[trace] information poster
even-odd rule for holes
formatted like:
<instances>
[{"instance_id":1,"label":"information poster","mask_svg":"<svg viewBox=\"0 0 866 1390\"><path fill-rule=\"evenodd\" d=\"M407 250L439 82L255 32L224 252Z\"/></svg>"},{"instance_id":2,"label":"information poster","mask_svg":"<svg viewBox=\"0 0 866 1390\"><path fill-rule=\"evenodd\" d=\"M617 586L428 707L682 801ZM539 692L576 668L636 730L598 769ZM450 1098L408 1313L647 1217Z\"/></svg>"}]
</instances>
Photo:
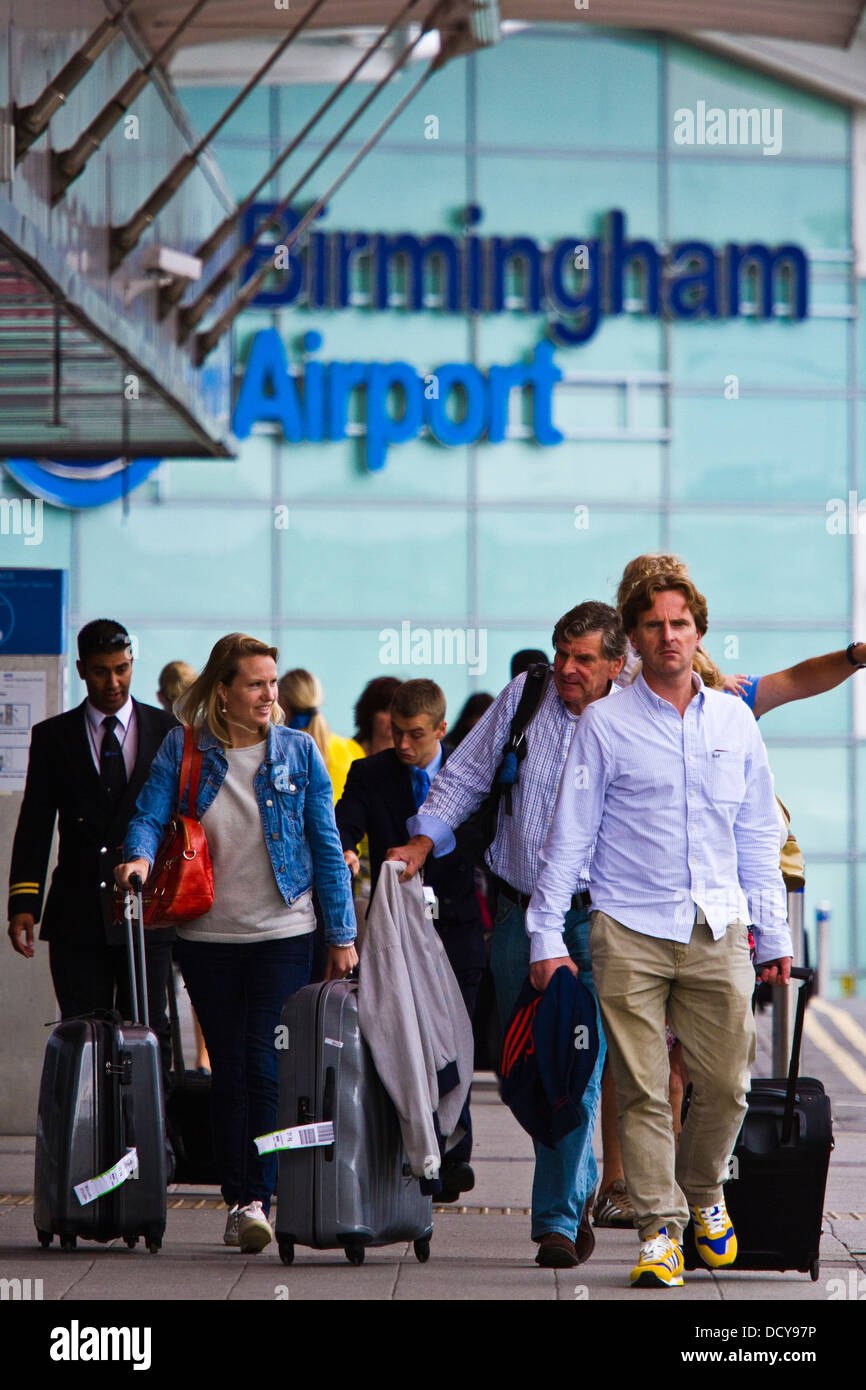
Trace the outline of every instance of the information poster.
<instances>
[{"instance_id":1,"label":"information poster","mask_svg":"<svg viewBox=\"0 0 866 1390\"><path fill-rule=\"evenodd\" d=\"M46 717L46 673L42 671L0 671L0 792L24 791L32 726Z\"/></svg>"}]
</instances>

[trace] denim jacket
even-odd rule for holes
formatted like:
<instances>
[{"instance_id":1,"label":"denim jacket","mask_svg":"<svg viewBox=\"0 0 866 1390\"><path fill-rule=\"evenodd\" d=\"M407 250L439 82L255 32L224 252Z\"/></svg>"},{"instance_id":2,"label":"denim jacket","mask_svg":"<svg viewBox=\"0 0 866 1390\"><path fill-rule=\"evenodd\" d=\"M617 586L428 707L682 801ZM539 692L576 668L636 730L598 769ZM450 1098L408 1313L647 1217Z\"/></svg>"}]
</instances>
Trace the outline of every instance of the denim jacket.
<instances>
[{"instance_id":1,"label":"denim jacket","mask_svg":"<svg viewBox=\"0 0 866 1390\"><path fill-rule=\"evenodd\" d=\"M356 925L349 874L335 824L331 781L313 739L305 733L270 723L266 751L253 783L265 840L279 891L289 905L315 884L324 917L326 941L333 945L347 945L355 939ZM183 745L183 728L170 729L151 765L148 779L140 793L124 841L124 861L143 858L152 864L165 828L176 807ZM200 820L217 795L228 768L228 760L219 742L205 723L197 739L203 758L195 812ZM189 814L186 788L180 811Z\"/></svg>"}]
</instances>

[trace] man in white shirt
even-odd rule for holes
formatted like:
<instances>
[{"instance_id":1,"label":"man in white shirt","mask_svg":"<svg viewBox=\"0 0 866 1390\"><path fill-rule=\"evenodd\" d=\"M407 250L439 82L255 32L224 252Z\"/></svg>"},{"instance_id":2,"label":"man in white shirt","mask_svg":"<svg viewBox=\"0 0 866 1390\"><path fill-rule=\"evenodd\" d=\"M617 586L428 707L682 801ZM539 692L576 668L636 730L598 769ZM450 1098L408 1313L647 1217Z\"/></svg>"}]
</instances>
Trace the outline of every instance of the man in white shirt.
<instances>
[{"instance_id":1,"label":"man in white shirt","mask_svg":"<svg viewBox=\"0 0 866 1390\"><path fill-rule=\"evenodd\" d=\"M787 984L792 957L785 892L778 866L778 828L772 778L756 723L742 702L706 688L691 668L695 650L707 627L706 602L689 580L673 575L651 575L634 590L623 612L623 624L643 662L642 673L615 701L596 701L582 716L562 778L553 824L540 854L542 868L527 915L533 985L543 990L559 966L574 967L562 943L562 922L586 856L594 848L589 884L592 898L591 958L616 1085L625 1173L641 1239L641 1254L630 1281L643 1287L682 1284L681 1233L692 1215L698 1251L712 1269L729 1264L736 1258L736 1238L725 1209L721 1181L743 1117L755 1036L750 1002L755 980L748 944L748 922L753 922L759 978ZM675 1149L667 1092L666 1016L682 1042L694 1090L689 1116Z\"/></svg>"},{"instance_id":2,"label":"man in white shirt","mask_svg":"<svg viewBox=\"0 0 866 1390\"><path fill-rule=\"evenodd\" d=\"M511 796L500 799L496 832L484 861L496 881L498 898L491 961L501 1022L506 1025L531 964L523 917L539 872L539 852L546 835L570 745L585 710L595 702L604 703L621 669L627 641L616 611L592 599L566 612L553 630L554 662L523 732L525 752ZM544 1268L569 1268L589 1259L596 1242L588 1219L598 1175L592 1142L605 1051L603 1043L593 1073L582 1099L583 1121L553 1149L537 1142L532 1197L531 1237L538 1246L536 1262ZM429 853L444 855L455 847L454 832L479 806L494 782L529 676L523 673L509 684L457 748L434 783L418 814L407 823L413 838L387 855L407 863L406 878L423 865ZM574 881L558 946L575 961L589 990L593 989L589 947L588 894L584 881Z\"/></svg>"}]
</instances>

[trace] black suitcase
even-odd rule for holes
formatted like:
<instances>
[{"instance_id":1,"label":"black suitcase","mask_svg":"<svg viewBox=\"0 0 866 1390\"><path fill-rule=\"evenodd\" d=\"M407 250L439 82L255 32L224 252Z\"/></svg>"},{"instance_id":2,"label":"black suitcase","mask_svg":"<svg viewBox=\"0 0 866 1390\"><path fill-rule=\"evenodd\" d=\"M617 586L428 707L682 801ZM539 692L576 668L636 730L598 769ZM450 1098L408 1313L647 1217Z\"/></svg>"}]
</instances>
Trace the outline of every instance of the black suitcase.
<instances>
[{"instance_id":1,"label":"black suitcase","mask_svg":"<svg viewBox=\"0 0 866 1390\"><path fill-rule=\"evenodd\" d=\"M211 1077L186 1069L183 1056L183 1045L177 1001L174 967L169 971L168 1000L171 1027L173 1066L166 1105L166 1122L175 1157L174 1179L177 1183L220 1185L213 1149L211 1113Z\"/></svg>"},{"instance_id":2,"label":"black suitcase","mask_svg":"<svg viewBox=\"0 0 866 1390\"><path fill-rule=\"evenodd\" d=\"M152 1254L160 1250L166 1222L167 1162L159 1043L147 1020L144 943L140 892L137 897L137 927L133 944L133 895L127 894L125 908L134 1021L127 1025L113 1012L66 1020L55 1026L48 1040L41 1081L37 1122L34 1195L34 1219L40 1244L47 1248L57 1234L62 1250L74 1250L78 1236L105 1243L121 1237L131 1249L142 1236ZM116 1167L134 1148L138 1170L114 1187L92 1198L93 1181Z\"/></svg>"},{"instance_id":3,"label":"black suitcase","mask_svg":"<svg viewBox=\"0 0 866 1390\"><path fill-rule=\"evenodd\" d=\"M798 1075L804 1016L814 979L813 970L797 967L790 974L804 981L799 992L788 1078L753 1079L746 1098L748 1110L732 1156L731 1176L725 1184L726 1205L737 1237L737 1260L725 1268L808 1272L814 1282L819 1278L819 1254L825 1187L831 1150L834 1146L830 1102L820 1081ZM684 1232L683 1253L686 1270L704 1267L694 1243L692 1222Z\"/></svg>"},{"instance_id":4,"label":"black suitcase","mask_svg":"<svg viewBox=\"0 0 866 1390\"><path fill-rule=\"evenodd\" d=\"M419 1183L408 1170L396 1109L380 1081L358 1023L356 982L335 980L302 988L288 999L280 1016L284 1031L279 1039L280 1073L277 1130L330 1120L334 1127L334 1142L326 1146L285 1150L279 1154L275 1233L282 1262L292 1263L296 1243L322 1250L343 1248L351 1264L363 1263L365 1247L412 1241L419 1262L429 1258L432 1229L432 1198L421 1194Z\"/></svg>"}]
</instances>

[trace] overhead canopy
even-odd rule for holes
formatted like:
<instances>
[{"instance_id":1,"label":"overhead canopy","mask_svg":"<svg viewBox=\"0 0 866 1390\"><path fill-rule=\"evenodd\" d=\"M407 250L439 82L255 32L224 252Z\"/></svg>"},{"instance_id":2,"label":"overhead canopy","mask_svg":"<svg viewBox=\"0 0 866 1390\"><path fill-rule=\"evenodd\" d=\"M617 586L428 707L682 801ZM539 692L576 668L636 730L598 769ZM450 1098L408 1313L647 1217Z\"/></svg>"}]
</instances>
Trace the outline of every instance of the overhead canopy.
<instances>
[{"instance_id":1,"label":"overhead canopy","mask_svg":"<svg viewBox=\"0 0 866 1390\"><path fill-rule=\"evenodd\" d=\"M192 456L221 453L194 415L159 387L105 335L98 334L34 267L0 242L0 458L15 454L68 458L112 456L118 453Z\"/></svg>"},{"instance_id":2,"label":"overhead canopy","mask_svg":"<svg viewBox=\"0 0 866 1390\"><path fill-rule=\"evenodd\" d=\"M708 30L735 35L748 35L841 47L851 42L866 0L602 0L591 0L587 9L576 9L575 0L500 0L502 18L532 22L550 22L678 32ZM305 7L299 0L288 0L282 9L271 3L249 3L244 0L211 0L182 38L183 46L210 41L282 34ZM98 0L81 0L68 7L53 0L28 0L27 5L16 5L16 23L21 27L77 28L92 18L94 24L117 7ZM310 27L321 29L385 25L393 14L393 0L329 0ZM137 0L131 12L155 48L189 9L189 0Z\"/></svg>"}]
</instances>

